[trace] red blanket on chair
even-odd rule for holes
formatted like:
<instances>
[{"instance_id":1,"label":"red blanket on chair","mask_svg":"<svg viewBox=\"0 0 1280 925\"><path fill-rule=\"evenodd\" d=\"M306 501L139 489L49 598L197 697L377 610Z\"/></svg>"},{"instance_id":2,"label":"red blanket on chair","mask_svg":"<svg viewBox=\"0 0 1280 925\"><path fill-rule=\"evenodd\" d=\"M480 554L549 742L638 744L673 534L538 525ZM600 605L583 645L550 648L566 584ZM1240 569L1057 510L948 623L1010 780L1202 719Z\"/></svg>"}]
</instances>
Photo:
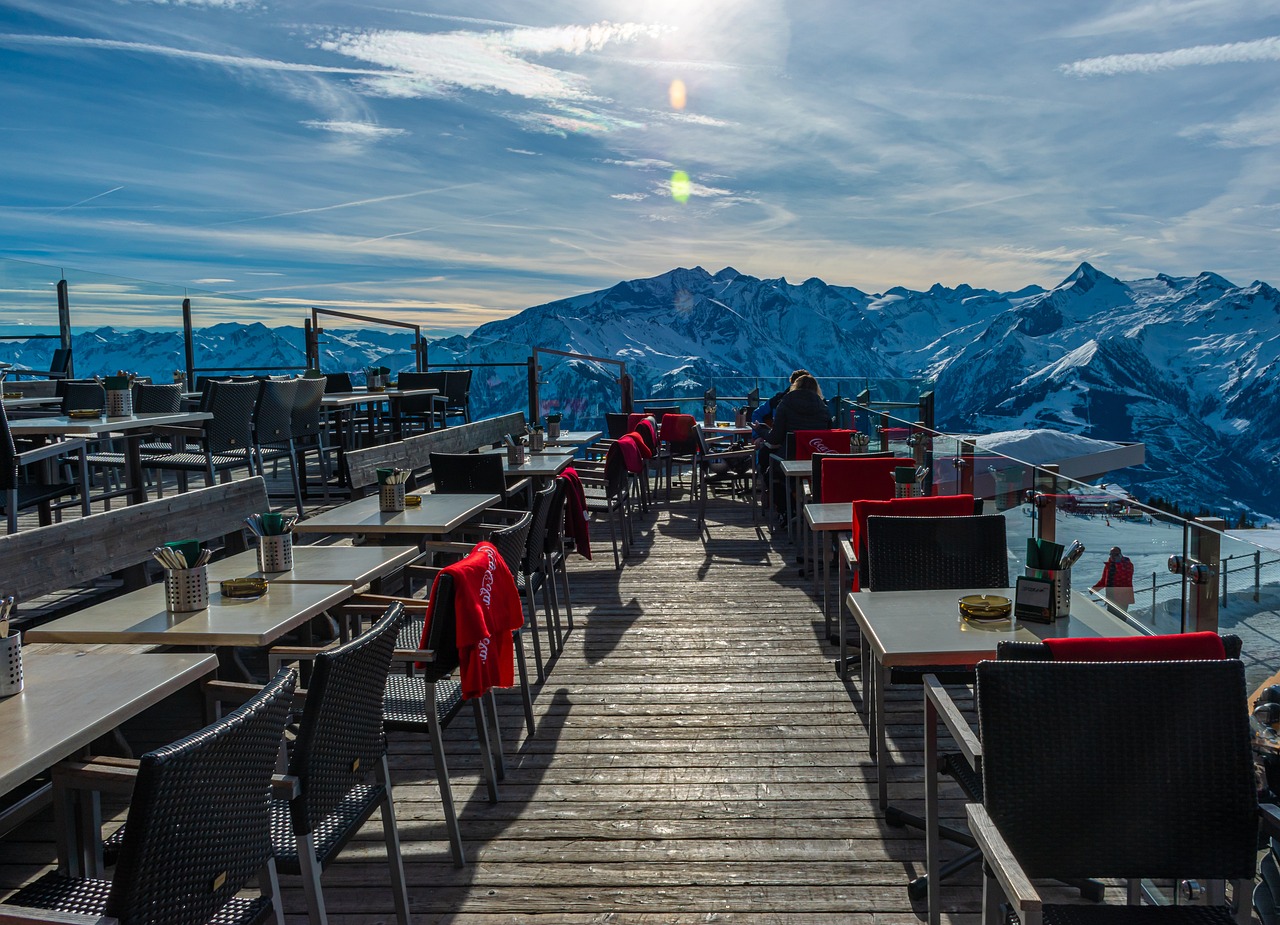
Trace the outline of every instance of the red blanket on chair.
<instances>
[{"instance_id":1,"label":"red blanket on chair","mask_svg":"<svg viewBox=\"0 0 1280 925\"><path fill-rule=\"evenodd\" d=\"M586 507L585 494L578 474L573 467L568 467L558 476L566 481L565 501L564 510L566 532L573 538L575 550L587 560L592 560L589 535L589 514Z\"/></svg>"},{"instance_id":2,"label":"red blanket on chair","mask_svg":"<svg viewBox=\"0 0 1280 925\"><path fill-rule=\"evenodd\" d=\"M810 459L814 453L849 453L853 430L799 430L795 432L795 459Z\"/></svg>"},{"instance_id":3,"label":"red blanket on chair","mask_svg":"<svg viewBox=\"0 0 1280 925\"><path fill-rule=\"evenodd\" d=\"M514 647L512 632L523 626L523 607L515 582L497 550L490 542L480 542L465 558L442 569L440 575L450 574L453 580L457 643L460 662L459 674L463 697L469 699L481 696L494 686L511 687L514 683ZM436 596L433 585L420 646L427 647Z\"/></svg>"},{"instance_id":4,"label":"red blanket on chair","mask_svg":"<svg viewBox=\"0 0 1280 925\"><path fill-rule=\"evenodd\" d=\"M935 496L882 500L856 500L852 502L851 531L852 546L860 562L866 559L865 539L868 516L963 516L972 515L974 511L974 496L970 494ZM860 590L859 569L852 569L852 591Z\"/></svg>"},{"instance_id":5,"label":"red blanket on chair","mask_svg":"<svg viewBox=\"0 0 1280 925\"><path fill-rule=\"evenodd\" d=\"M1127 637L1053 638L1044 640L1055 661L1158 661L1181 660L1219 660L1226 657L1221 637L1215 632L1196 632L1194 633Z\"/></svg>"}]
</instances>

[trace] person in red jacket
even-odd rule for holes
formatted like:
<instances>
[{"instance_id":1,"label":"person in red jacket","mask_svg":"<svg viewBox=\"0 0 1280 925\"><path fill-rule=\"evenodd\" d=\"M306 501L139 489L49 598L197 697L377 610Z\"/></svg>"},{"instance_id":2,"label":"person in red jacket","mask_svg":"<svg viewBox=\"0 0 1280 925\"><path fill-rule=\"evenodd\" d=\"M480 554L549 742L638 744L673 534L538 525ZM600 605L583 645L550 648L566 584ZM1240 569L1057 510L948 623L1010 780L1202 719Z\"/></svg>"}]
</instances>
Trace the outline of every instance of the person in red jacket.
<instances>
[{"instance_id":1,"label":"person in red jacket","mask_svg":"<svg viewBox=\"0 0 1280 925\"><path fill-rule=\"evenodd\" d=\"M1134 567L1132 561L1123 555L1120 547L1112 547L1101 577L1093 587L1094 591L1101 589L1109 601L1125 612L1135 601L1133 586Z\"/></svg>"}]
</instances>

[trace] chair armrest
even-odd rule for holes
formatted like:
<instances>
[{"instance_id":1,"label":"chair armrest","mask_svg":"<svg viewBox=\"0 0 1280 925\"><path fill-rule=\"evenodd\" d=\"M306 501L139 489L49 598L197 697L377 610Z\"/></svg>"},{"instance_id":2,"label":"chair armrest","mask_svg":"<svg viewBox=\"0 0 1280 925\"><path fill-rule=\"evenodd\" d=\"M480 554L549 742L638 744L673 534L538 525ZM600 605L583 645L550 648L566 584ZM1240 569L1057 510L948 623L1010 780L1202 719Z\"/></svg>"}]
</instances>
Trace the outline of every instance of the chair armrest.
<instances>
[{"instance_id":1,"label":"chair armrest","mask_svg":"<svg viewBox=\"0 0 1280 925\"><path fill-rule=\"evenodd\" d=\"M0 905L0 925L118 925L119 921L116 917L69 913L12 905Z\"/></svg>"},{"instance_id":2,"label":"chair armrest","mask_svg":"<svg viewBox=\"0 0 1280 925\"><path fill-rule=\"evenodd\" d=\"M1035 913L1038 919L1043 903L1030 879L1021 868L995 824L982 804L972 803L965 806L970 830L982 851L985 864L989 867L1000 884L1006 896L1025 923L1027 913Z\"/></svg>"},{"instance_id":3,"label":"chair armrest","mask_svg":"<svg viewBox=\"0 0 1280 925\"><path fill-rule=\"evenodd\" d=\"M84 452L86 445L85 440L77 438L60 440L18 453L15 458L16 465L23 466L44 460L61 456L69 452Z\"/></svg>"},{"instance_id":4,"label":"chair armrest","mask_svg":"<svg viewBox=\"0 0 1280 925\"><path fill-rule=\"evenodd\" d=\"M844 535L838 542L839 554L844 565L852 574L852 570L857 568L859 564L856 553L853 548L851 535Z\"/></svg>"},{"instance_id":5,"label":"chair armrest","mask_svg":"<svg viewBox=\"0 0 1280 925\"><path fill-rule=\"evenodd\" d=\"M262 685L243 682L231 682L215 680L208 680L203 683L204 698L210 714L221 712L211 709L225 704L242 705L261 693ZM274 657L276 650L272 649L269 653L269 671L272 676L279 670L280 664L286 659ZM302 709L306 694L305 689L296 689L292 701L292 709ZM312 656L321 649L317 648L308 650ZM304 656L294 656L299 659Z\"/></svg>"},{"instance_id":6,"label":"chair armrest","mask_svg":"<svg viewBox=\"0 0 1280 925\"><path fill-rule=\"evenodd\" d=\"M57 786L69 789L124 795L131 795L136 780L138 765L137 760L115 759L93 759L86 761L63 761L53 766L53 774Z\"/></svg>"},{"instance_id":7,"label":"chair armrest","mask_svg":"<svg viewBox=\"0 0 1280 925\"><path fill-rule=\"evenodd\" d=\"M981 742L947 691L934 674L924 674L923 679L924 696L934 704L939 716L956 742L971 768L977 771L981 768L982 752Z\"/></svg>"},{"instance_id":8,"label":"chair armrest","mask_svg":"<svg viewBox=\"0 0 1280 925\"><path fill-rule=\"evenodd\" d=\"M1280 838L1280 806L1268 803L1261 803L1259 809L1263 833L1272 838Z\"/></svg>"},{"instance_id":9,"label":"chair armrest","mask_svg":"<svg viewBox=\"0 0 1280 925\"><path fill-rule=\"evenodd\" d=\"M417 649L394 649L392 655L392 662L411 662L432 663L436 660L435 650Z\"/></svg>"}]
</instances>

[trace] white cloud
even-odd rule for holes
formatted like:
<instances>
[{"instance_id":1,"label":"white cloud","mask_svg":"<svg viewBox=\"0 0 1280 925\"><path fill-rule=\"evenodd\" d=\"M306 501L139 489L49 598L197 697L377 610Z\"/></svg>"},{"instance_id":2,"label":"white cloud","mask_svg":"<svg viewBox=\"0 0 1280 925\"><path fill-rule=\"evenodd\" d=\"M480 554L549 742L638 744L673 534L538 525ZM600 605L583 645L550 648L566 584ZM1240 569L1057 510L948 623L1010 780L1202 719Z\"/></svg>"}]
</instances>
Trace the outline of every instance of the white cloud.
<instances>
[{"instance_id":1,"label":"white cloud","mask_svg":"<svg viewBox=\"0 0 1280 925\"><path fill-rule=\"evenodd\" d=\"M1112 76L1124 73L1148 73L1180 67L1265 61L1280 61L1280 35L1252 41L1225 44L1196 46L1164 52L1112 55L1081 60L1059 67L1064 73L1081 77Z\"/></svg>"},{"instance_id":2,"label":"white cloud","mask_svg":"<svg viewBox=\"0 0 1280 925\"><path fill-rule=\"evenodd\" d=\"M397 128L388 128L369 123L345 121L330 121L306 120L301 123L311 127L358 139L371 140L408 134L405 130Z\"/></svg>"},{"instance_id":3,"label":"white cloud","mask_svg":"<svg viewBox=\"0 0 1280 925\"><path fill-rule=\"evenodd\" d=\"M540 152L538 152L522 149L508 147L506 150L511 153L525 156L538 157L542 156Z\"/></svg>"},{"instance_id":4,"label":"white cloud","mask_svg":"<svg viewBox=\"0 0 1280 925\"><path fill-rule=\"evenodd\" d=\"M618 193L616 194L611 194L610 198L617 200L628 201L641 201L649 198L647 194L643 193Z\"/></svg>"},{"instance_id":5,"label":"white cloud","mask_svg":"<svg viewBox=\"0 0 1280 925\"><path fill-rule=\"evenodd\" d=\"M1269 111L1243 114L1231 121L1198 125L1182 131L1182 135L1189 138L1210 140L1225 148L1270 147L1280 145L1280 108Z\"/></svg>"}]
</instances>

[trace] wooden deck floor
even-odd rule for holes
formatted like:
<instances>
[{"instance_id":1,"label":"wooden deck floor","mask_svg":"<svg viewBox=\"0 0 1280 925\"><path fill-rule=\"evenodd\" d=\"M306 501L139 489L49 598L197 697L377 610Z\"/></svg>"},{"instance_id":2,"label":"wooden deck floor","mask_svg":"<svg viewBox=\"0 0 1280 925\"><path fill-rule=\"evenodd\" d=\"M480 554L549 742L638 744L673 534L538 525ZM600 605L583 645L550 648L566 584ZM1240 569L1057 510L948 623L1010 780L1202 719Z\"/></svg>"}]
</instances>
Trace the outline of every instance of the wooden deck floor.
<instances>
[{"instance_id":1,"label":"wooden deck floor","mask_svg":"<svg viewBox=\"0 0 1280 925\"><path fill-rule=\"evenodd\" d=\"M463 714L446 735L469 864L457 869L450 862L433 770L422 738L391 737L396 802L414 922L486 925L525 923L764 923L786 925L862 922L883 925L923 921L925 906L908 898L906 883L924 867L922 833L887 827L875 806L876 773L855 679L848 687L835 676L821 614L786 542L752 526L748 507L726 501L712 503L710 539L699 541L689 504L672 501L640 521L636 547L622 572L613 570L606 526L594 527L596 562L572 561L574 629L536 696L537 735L526 739L516 692L500 696L509 768L496 805L485 799L469 716ZM369 925L394 918L377 820L324 876L332 922ZM918 809L921 792L920 694L904 691L891 698L889 734L895 760L890 797ZM37 821L0 842L0 894L35 875L53 861L45 826ZM972 867L946 885L945 900L953 921L977 922L978 874ZM285 877L289 922L306 921L301 888ZM959 801L947 800L946 813L960 816Z\"/></svg>"}]
</instances>

